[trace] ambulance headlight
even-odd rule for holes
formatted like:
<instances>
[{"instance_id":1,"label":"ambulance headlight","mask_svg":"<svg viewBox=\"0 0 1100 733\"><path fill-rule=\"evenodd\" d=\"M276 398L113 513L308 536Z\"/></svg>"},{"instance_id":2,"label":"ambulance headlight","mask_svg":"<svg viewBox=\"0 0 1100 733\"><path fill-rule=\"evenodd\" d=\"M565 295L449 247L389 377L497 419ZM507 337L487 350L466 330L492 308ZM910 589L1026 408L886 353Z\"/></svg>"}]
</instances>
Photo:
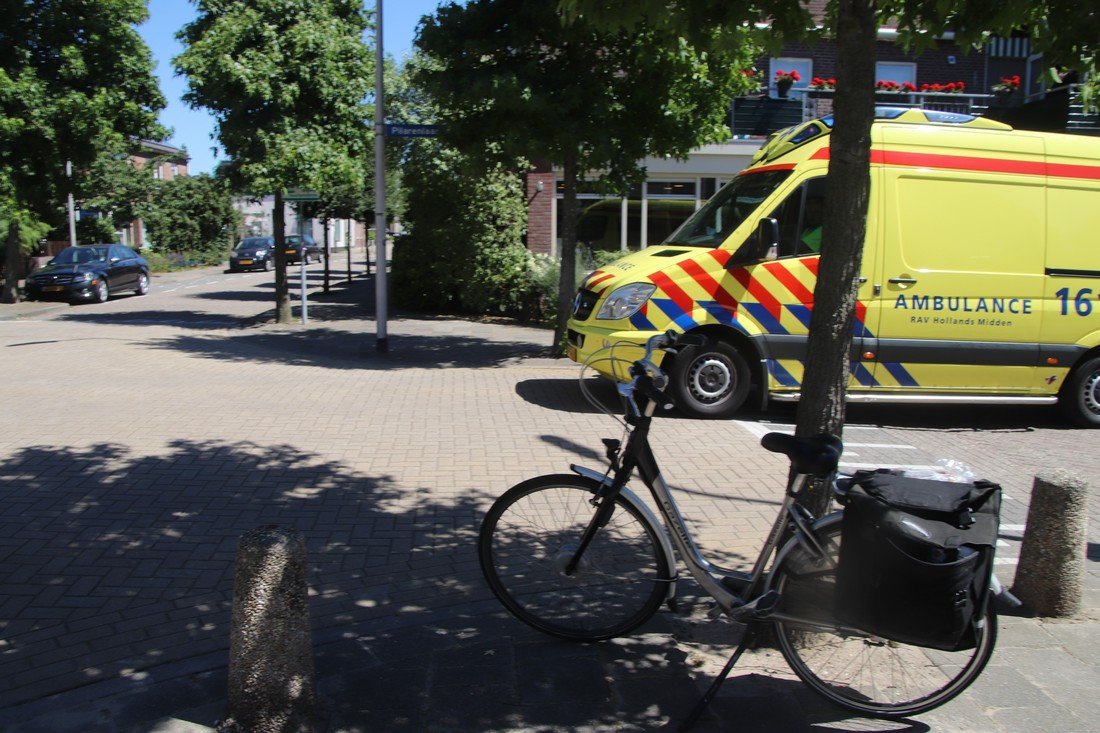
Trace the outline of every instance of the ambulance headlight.
<instances>
[{"instance_id":1,"label":"ambulance headlight","mask_svg":"<svg viewBox=\"0 0 1100 733\"><path fill-rule=\"evenodd\" d=\"M617 320L633 316L650 297L657 287L653 284L637 283L618 288L607 298L597 315L597 319L608 320Z\"/></svg>"}]
</instances>

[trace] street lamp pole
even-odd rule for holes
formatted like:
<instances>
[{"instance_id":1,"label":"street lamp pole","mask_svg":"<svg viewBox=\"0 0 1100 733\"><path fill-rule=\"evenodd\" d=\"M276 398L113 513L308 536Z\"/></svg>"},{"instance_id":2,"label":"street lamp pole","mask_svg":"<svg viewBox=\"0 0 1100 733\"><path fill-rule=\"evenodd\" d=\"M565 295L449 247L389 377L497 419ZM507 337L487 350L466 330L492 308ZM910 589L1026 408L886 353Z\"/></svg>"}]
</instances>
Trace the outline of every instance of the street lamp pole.
<instances>
[{"instance_id":1,"label":"street lamp pole","mask_svg":"<svg viewBox=\"0 0 1100 733\"><path fill-rule=\"evenodd\" d=\"M374 130L375 142L375 224L377 265L375 278L376 292L376 350L383 353L388 351L387 322L386 214L385 209L384 109L383 82L383 31L382 0L376 0L376 49Z\"/></svg>"},{"instance_id":2,"label":"street lamp pole","mask_svg":"<svg viewBox=\"0 0 1100 733\"><path fill-rule=\"evenodd\" d=\"M76 246L75 210L74 201L72 190L73 186L72 181L72 166L71 161L66 161L66 175L68 179L68 186L69 190L67 199L68 217L70 240L70 246Z\"/></svg>"}]
</instances>

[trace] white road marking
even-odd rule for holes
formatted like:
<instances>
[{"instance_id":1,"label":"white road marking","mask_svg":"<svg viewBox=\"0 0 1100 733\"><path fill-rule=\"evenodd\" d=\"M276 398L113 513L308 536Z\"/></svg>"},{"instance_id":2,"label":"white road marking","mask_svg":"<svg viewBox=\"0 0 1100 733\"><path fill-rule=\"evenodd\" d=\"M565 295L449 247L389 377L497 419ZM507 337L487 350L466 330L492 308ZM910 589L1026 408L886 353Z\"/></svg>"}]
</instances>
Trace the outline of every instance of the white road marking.
<instances>
[{"instance_id":1,"label":"white road marking","mask_svg":"<svg viewBox=\"0 0 1100 733\"><path fill-rule=\"evenodd\" d=\"M841 466L845 468L864 469L868 469L872 470L880 468L903 470L931 470L939 472L943 470L943 466L933 465L905 464L875 464L853 463L842 462Z\"/></svg>"},{"instance_id":2,"label":"white road marking","mask_svg":"<svg viewBox=\"0 0 1100 733\"><path fill-rule=\"evenodd\" d=\"M890 449L913 450L919 450L917 447L905 444L889 444L865 443L845 442L845 447L854 447L875 448Z\"/></svg>"}]
</instances>

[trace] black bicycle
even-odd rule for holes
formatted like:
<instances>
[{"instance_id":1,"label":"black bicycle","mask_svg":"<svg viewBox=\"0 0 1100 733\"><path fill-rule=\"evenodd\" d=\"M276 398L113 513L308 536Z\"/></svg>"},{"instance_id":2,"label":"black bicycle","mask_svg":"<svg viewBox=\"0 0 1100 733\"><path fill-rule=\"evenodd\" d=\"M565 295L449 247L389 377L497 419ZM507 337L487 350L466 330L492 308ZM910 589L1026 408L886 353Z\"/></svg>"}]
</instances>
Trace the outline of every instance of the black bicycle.
<instances>
[{"instance_id":1,"label":"black bicycle","mask_svg":"<svg viewBox=\"0 0 1100 733\"><path fill-rule=\"evenodd\" d=\"M625 404L625 441L604 440L611 468L599 471L573 465L571 474L542 475L513 486L492 505L481 526L478 551L482 570L494 594L513 615L538 630L563 639L592 643L626 634L648 620L665 601L672 603L678 578L676 557L682 559L692 577L729 617L737 621L772 623L782 655L801 680L829 700L858 713L884 717L912 716L939 706L960 693L978 677L994 649L997 626L993 602L984 602L974 618L972 647L949 652L890 640L839 621L834 612L842 511L815 520L795 499L815 479L834 479L843 445L833 436L803 438L772 432L762 439L763 448L789 456L794 470L776 520L750 574L716 566L702 557L659 469L648 439L654 411L669 402L663 391L669 380L651 359L654 351L696 344L699 339L670 332L650 339L643 357L633 362L630 381L617 386ZM660 514L660 520L627 485L635 472L649 489ZM696 717L748 645L749 633L692 716ZM989 577L992 593L1004 592L994 577Z\"/></svg>"}]
</instances>

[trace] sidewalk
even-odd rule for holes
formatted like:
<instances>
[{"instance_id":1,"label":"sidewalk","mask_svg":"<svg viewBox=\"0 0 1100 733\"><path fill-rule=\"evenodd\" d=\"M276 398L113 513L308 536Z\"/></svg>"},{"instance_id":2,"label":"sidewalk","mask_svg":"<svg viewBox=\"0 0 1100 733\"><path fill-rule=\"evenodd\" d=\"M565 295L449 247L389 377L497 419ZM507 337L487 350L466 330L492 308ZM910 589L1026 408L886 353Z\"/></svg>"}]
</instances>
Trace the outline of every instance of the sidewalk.
<instances>
[{"instance_id":1,"label":"sidewalk","mask_svg":"<svg viewBox=\"0 0 1100 733\"><path fill-rule=\"evenodd\" d=\"M212 729L225 711L228 614L235 540L243 530L272 520L300 528L308 537L317 679L331 731L637 731L675 729L737 643L740 627L710 618L691 581L680 582L681 613L663 610L635 636L596 645L573 645L540 635L504 613L485 588L472 550L480 515L495 495L522 478L567 468L569 462L598 465L598 438L616 427L577 396L574 364L543 358L547 332L503 323L391 316L391 354L373 354L367 279L313 300L305 328L257 323L266 304L253 302L249 328L195 334L176 329L95 324L99 338L89 346L60 338L62 325L40 324L44 337L0 339L13 387L2 393L20 433L0 432L0 488L26 482L27 497L12 493L0 519L40 534L33 548L0 544L7 565L41 558L41 569L0 586L0 666L10 683L0 702L0 732L59 731L203 731ZM1002 616L999 645L985 674L955 702L910 721L888 723L851 717L820 700L794 678L777 652L760 648L745 655L696 731L917 731L1082 733L1096 729L1094 696L1100 684L1100 590L1091 543L1085 615L1069 622ZM683 449L664 466L671 477L685 477L684 512L721 565L741 565L760 542L774 511L776 487L759 476L782 479L782 467L743 425L668 419L659 426L662 439ZM149 385L151 405L170 405L170 415L143 405L100 416L95 432L61 425L26 407L40 360L47 357L78 365L85 378L108 385L121 362L133 373L188 374L187 382ZM1012 430L954 456L977 467L1011 460ZM50 605L60 608L103 601L13 637L14 622ZM21 612L14 602L42 577L73 578L73 592L51 594L47 582ZM1026 509L1027 484L1007 484L1006 525L1018 526ZM61 304L0 305L0 319L33 318ZM84 445L109 442L115 452L101 465L90 462ZM861 448L860 461L884 460L895 447ZM51 634L56 651L20 657ZM762 429L788 413L747 417ZM44 437L50 435L54 450L33 452ZM94 547L81 523L100 528ZM997 566L1003 582L1011 583L1012 566ZM57 402L82 410L83 399ZM120 504L119 487L135 496ZM1077 446L1093 463L1095 450Z\"/></svg>"}]
</instances>

